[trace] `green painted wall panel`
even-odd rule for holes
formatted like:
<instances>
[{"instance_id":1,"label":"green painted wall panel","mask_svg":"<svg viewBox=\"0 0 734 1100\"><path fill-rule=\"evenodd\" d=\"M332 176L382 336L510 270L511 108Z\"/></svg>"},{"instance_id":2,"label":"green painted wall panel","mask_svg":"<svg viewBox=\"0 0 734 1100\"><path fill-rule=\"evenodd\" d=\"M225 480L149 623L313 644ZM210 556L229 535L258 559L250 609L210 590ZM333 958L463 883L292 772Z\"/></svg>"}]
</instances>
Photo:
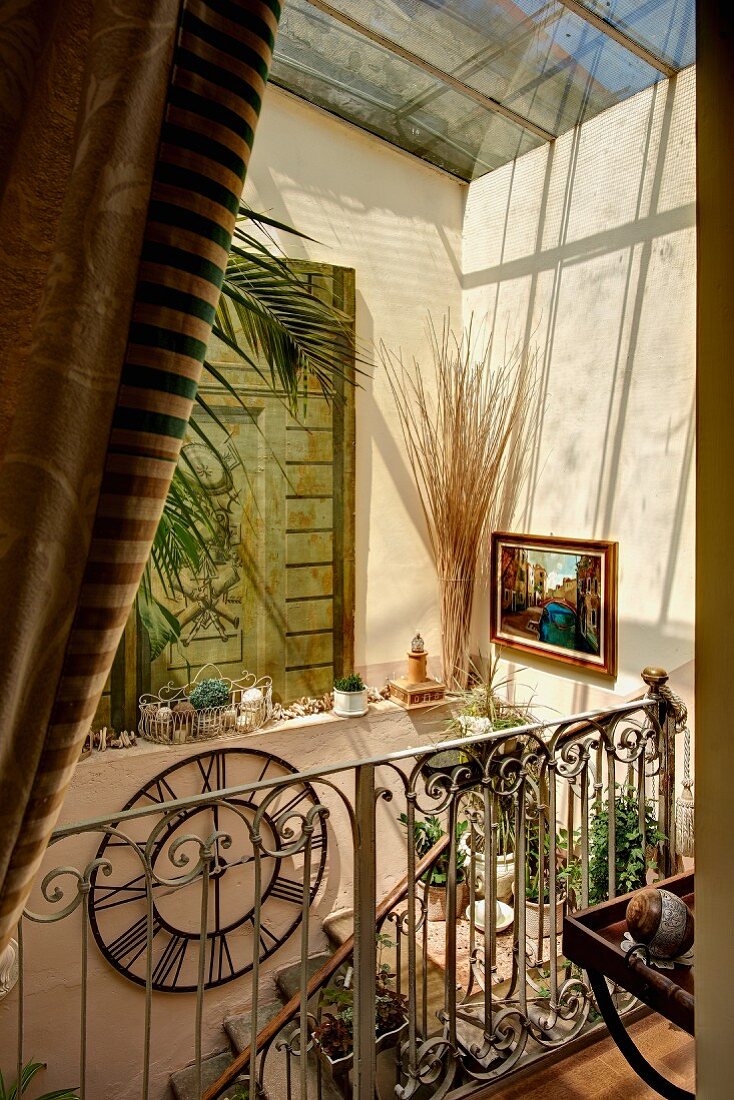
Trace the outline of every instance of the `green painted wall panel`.
<instances>
[{"instance_id":1,"label":"green painted wall panel","mask_svg":"<svg viewBox=\"0 0 734 1100\"><path fill-rule=\"evenodd\" d=\"M215 500L222 527L220 545L197 577L183 576L173 599L156 591L183 623L182 638L151 663L145 657L145 637L138 641L136 691L157 690L169 681L182 685L209 661L234 679L245 670L272 677L276 696L286 701L307 694L321 695L331 687L334 676L351 670L353 659L354 547L354 389L340 381L341 398L329 403L313 392L293 417L255 371L237 364L228 349L213 338L207 356L224 370L240 401L214 382L205 384L202 393L227 430L205 426L220 451L221 463L205 450L192 429L183 446ZM354 275L350 270L297 262L296 266L325 299L332 301L354 321ZM131 658L125 664L126 683L136 672L136 661Z\"/></svg>"}]
</instances>

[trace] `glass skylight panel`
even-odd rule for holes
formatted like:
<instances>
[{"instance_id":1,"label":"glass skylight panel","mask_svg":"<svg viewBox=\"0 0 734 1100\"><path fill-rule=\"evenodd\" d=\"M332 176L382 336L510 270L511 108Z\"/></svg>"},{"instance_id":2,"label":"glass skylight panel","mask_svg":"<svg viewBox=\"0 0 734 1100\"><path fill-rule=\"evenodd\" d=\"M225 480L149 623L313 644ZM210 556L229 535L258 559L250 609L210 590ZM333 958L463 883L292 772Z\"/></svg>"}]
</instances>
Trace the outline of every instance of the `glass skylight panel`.
<instances>
[{"instance_id":1,"label":"glass skylight panel","mask_svg":"<svg viewBox=\"0 0 734 1100\"><path fill-rule=\"evenodd\" d=\"M270 81L466 180L490 171L540 144L540 140L512 122L488 110L404 60L309 5L305 0L291 0L284 9Z\"/></svg>"},{"instance_id":2,"label":"glass skylight panel","mask_svg":"<svg viewBox=\"0 0 734 1100\"><path fill-rule=\"evenodd\" d=\"M595 13L602 16L657 57L678 69L686 67L695 61L695 0L602 0L582 0L585 6Z\"/></svg>"},{"instance_id":3,"label":"glass skylight panel","mask_svg":"<svg viewBox=\"0 0 734 1100\"><path fill-rule=\"evenodd\" d=\"M661 74L566 8L556 0L403 0L330 0L331 6L509 108L552 133L559 134L654 83Z\"/></svg>"},{"instance_id":4,"label":"glass skylight panel","mask_svg":"<svg viewBox=\"0 0 734 1100\"><path fill-rule=\"evenodd\" d=\"M271 78L274 83L468 181L541 144L544 134L558 135L662 79L660 71L557 0L327 0L331 9L360 25L352 28L305 0L290 0L284 7ZM580 0L596 17L600 15L661 60L677 69L694 60L694 0ZM509 119L492 107L492 101L513 115ZM433 67L451 78L448 82L429 70ZM488 99L478 103L476 93Z\"/></svg>"}]
</instances>

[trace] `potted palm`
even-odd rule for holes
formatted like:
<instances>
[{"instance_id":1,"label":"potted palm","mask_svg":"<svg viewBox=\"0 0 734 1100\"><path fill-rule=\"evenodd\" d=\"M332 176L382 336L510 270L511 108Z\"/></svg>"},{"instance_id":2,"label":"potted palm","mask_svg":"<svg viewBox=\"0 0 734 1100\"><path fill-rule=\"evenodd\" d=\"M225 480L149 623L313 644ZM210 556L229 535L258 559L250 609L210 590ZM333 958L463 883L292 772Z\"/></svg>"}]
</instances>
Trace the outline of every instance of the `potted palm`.
<instances>
[{"instance_id":1,"label":"potted palm","mask_svg":"<svg viewBox=\"0 0 734 1100\"><path fill-rule=\"evenodd\" d=\"M334 681L334 713L341 717L356 717L365 715L368 711L367 689L360 675L356 674L351 674Z\"/></svg>"},{"instance_id":2,"label":"potted palm","mask_svg":"<svg viewBox=\"0 0 734 1100\"><path fill-rule=\"evenodd\" d=\"M427 885L427 919L433 922L446 921L448 907L448 886L450 852L446 848L420 880ZM462 919L469 901L469 890L465 869L468 853L463 840L469 826L467 821L461 821L456 824L456 920ZM425 820L415 820L413 828L414 835L413 840L417 857L421 860L441 838L446 832L439 818L430 814ZM408 821L407 816L403 813L399 815L399 820L407 829Z\"/></svg>"}]
</instances>

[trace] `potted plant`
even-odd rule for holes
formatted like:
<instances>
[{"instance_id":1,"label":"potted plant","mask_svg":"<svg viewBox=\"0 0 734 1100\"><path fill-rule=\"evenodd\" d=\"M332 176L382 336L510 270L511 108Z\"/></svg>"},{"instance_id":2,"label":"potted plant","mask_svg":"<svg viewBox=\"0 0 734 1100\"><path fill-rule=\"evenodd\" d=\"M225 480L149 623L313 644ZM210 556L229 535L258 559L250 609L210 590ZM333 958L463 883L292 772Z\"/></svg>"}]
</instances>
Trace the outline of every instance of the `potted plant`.
<instances>
[{"instance_id":1,"label":"potted plant","mask_svg":"<svg viewBox=\"0 0 734 1100\"><path fill-rule=\"evenodd\" d=\"M224 713L230 704L230 683L222 678L206 678L196 683L189 695L189 702L197 712L193 718L195 730L198 735L209 736L219 732L224 726Z\"/></svg>"},{"instance_id":2,"label":"potted plant","mask_svg":"<svg viewBox=\"0 0 734 1100\"><path fill-rule=\"evenodd\" d=\"M427 920L432 921L446 921L448 905L448 893L447 889L450 853L447 847L428 871L421 877L421 881L427 885ZM469 826L467 821L461 821L456 824L456 920L462 919L469 901L469 891L465 870L468 854L466 847L462 841ZM425 820L415 820L413 841L418 859L423 858L446 832L439 818L430 814ZM406 815L401 813L398 820L407 828L408 820Z\"/></svg>"},{"instance_id":3,"label":"potted plant","mask_svg":"<svg viewBox=\"0 0 734 1100\"><path fill-rule=\"evenodd\" d=\"M648 870L656 868L656 847L666 839L659 829L651 801L645 802L645 833L644 844L639 822L638 792L634 786L619 784L617 788L619 793L615 795L615 874L616 894L620 895L645 886ZM589 904L596 904L608 900L609 876L609 817L607 803L598 806L592 817L590 833L589 886Z\"/></svg>"},{"instance_id":4,"label":"potted plant","mask_svg":"<svg viewBox=\"0 0 734 1100\"><path fill-rule=\"evenodd\" d=\"M488 673L484 675L477 663L471 662L469 686L463 690L457 690L453 694L460 702L460 711L451 724L464 735L474 735L507 730L525 725L532 721L532 704L520 704L507 701L498 692L512 681L513 677L498 680L500 654L498 650L489 665ZM504 748L508 752L515 746L511 738Z\"/></svg>"},{"instance_id":5,"label":"potted plant","mask_svg":"<svg viewBox=\"0 0 734 1100\"><path fill-rule=\"evenodd\" d=\"M335 1010L323 1013L312 1037L321 1060L335 1077L343 1076L350 1070L353 1062L354 988L337 986L325 988L324 1003ZM375 1020L375 1053L395 1045L400 1034L407 1025L407 998L390 987L390 983L395 977L388 964L382 962L376 975ZM387 937L377 936L380 946L392 946Z\"/></svg>"},{"instance_id":6,"label":"potted plant","mask_svg":"<svg viewBox=\"0 0 734 1100\"><path fill-rule=\"evenodd\" d=\"M504 903L510 902L513 896L515 873L515 843L513 809L506 799L499 799L496 820L497 827L496 838L496 899ZM486 838L483 829L475 827L463 836L462 843L471 859L476 898L485 898L486 886L484 879ZM464 805L467 812L483 819L484 807L483 797L476 791L470 791L464 798Z\"/></svg>"},{"instance_id":7,"label":"potted plant","mask_svg":"<svg viewBox=\"0 0 734 1100\"><path fill-rule=\"evenodd\" d=\"M368 711L367 688L359 674L351 674L334 681L334 713L341 717L356 717L365 715Z\"/></svg>"},{"instance_id":8,"label":"potted plant","mask_svg":"<svg viewBox=\"0 0 734 1100\"><path fill-rule=\"evenodd\" d=\"M226 1093L222 1100L250 1100L249 1077L240 1077L235 1082L234 1087L234 1091ZM267 1094L261 1084L257 1090L258 1100L268 1100Z\"/></svg>"},{"instance_id":9,"label":"potted plant","mask_svg":"<svg viewBox=\"0 0 734 1100\"><path fill-rule=\"evenodd\" d=\"M560 933L563 921L565 897L565 879L560 873L556 877L556 898L551 901L549 883L550 837L547 829L544 835L543 854L541 859L539 836L540 831L539 824L532 822L527 825L526 855L525 864L525 900L526 938L538 940L540 933L540 915L542 910L543 938L549 937L551 905L555 903L556 931Z\"/></svg>"}]
</instances>

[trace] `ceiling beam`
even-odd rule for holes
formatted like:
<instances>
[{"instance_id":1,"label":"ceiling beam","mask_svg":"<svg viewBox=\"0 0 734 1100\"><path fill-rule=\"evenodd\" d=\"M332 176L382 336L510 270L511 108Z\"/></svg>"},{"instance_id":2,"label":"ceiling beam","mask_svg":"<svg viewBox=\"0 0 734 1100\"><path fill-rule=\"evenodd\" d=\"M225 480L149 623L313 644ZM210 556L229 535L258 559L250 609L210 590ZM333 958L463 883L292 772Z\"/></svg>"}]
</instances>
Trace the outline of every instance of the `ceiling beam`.
<instances>
[{"instance_id":1,"label":"ceiling beam","mask_svg":"<svg viewBox=\"0 0 734 1100\"><path fill-rule=\"evenodd\" d=\"M306 0L310 5L395 55L409 62L448 86L468 97L483 107L507 119L546 142L554 142L557 135L536 124L529 119L503 104L499 101L481 92L415 54L330 5L326 0Z\"/></svg>"},{"instance_id":2,"label":"ceiling beam","mask_svg":"<svg viewBox=\"0 0 734 1100\"><path fill-rule=\"evenodd\" d=\"M678 70L647 49L603 16L591 10L579 0L558 0L564 7L587 23L619 44L652 67L670 79L677 75Z\"/></svg>"}]
</instances>

